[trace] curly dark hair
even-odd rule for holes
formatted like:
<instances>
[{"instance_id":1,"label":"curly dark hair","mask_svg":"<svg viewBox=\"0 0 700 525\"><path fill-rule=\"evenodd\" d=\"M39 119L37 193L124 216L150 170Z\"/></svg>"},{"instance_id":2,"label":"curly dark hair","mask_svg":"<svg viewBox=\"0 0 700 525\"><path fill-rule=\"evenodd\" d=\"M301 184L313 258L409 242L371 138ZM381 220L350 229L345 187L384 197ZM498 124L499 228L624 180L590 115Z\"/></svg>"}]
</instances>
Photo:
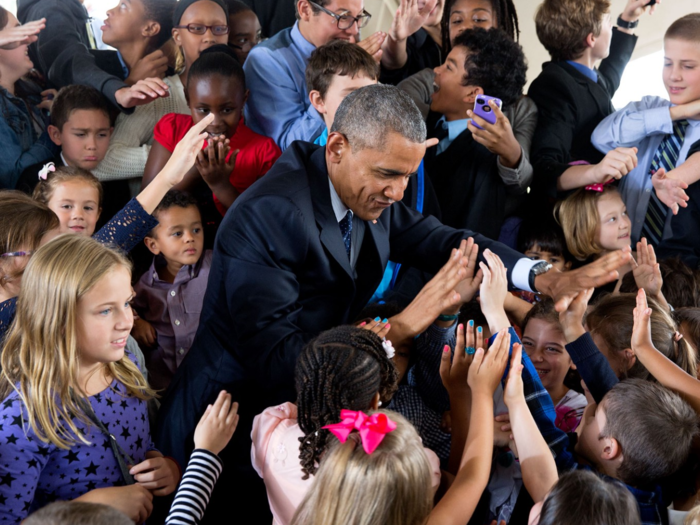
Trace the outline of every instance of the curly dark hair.
<instances>
[{"instance_id":1,"label":"curly dark hair","mask_svg":"<svg viewBox=\"0 0 700 525\"><path fill-rule=\"evenodd\" d=\"M340 326L324 332L308 343L298 358L295 373L298 413L298 423L305 436L300 438L300 462L305 480L316 472L317 464L326 448L329 432L321 427L337 422L341 409L367 410L376 394L385 402L389 400L397 389L398 374L393 363L387 356L382 346L382 340L373 332L352 326Z\"/></svg>"},{"instance_id":2,"label":"curly dark hair","mask_svg":"<svg viewBox=\"0 0 700 525\"><path fill-rule=\"evenodd\" d=\"M456 37L454 47L462 46L467 48L468 52L465 62L465 76L463 80L463 85L480 86L486 94L502 99L504 107L515 103L522 95L523 88L526 82L527 65L523 51L520 45L515 42L502 30L494 28L487 30L480 28L466 30Z\"/></svg>"},{"instance_id":3,"label":"curly dark hair","mask_svg":"<svg viewBox=\"0 0 700 525\"><path fill-rule=\"evenodd\" d=\"M520 32L517 12L512 0L491 0L492 8L497 22L495 27L502 29L507 34L515 41L519 41ZM443 56L446 56L452 48L452 43L449 38L449 21L452 8L457 0L445 0L445 2L441 24L442 42Z\"/></svg>"}]
</instances>

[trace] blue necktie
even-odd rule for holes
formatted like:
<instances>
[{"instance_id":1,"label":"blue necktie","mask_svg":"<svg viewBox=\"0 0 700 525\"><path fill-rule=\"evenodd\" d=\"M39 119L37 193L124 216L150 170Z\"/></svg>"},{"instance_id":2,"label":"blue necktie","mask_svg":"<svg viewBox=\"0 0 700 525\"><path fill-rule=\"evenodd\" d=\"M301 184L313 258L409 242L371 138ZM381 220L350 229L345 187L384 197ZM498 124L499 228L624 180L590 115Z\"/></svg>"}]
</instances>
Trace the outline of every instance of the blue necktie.
<instances>
[{"instance_id":1,"label":"blue necktie","mask_svg":"<svg viewBox=\"0 0 700 525\"><path fill-rule=\"evenodd\" d=\"M339 223L340 230L343 237L343 240L348 257L350 260L351 248L351 242L352 222L353 214L351 210L348 210L345 216Z\"/></svg>"},{"instance_id":2,"label":"blue necktie","mask_svg":"<svg viewBox=\"0 0 700 525\"><path fill-rule=\"evenodd\" d=\"M681 120L674 122L673 133L665 136L654 155L651 165L650 176L663 167L667 173L675 168L685 135L685 131L688 125L688 120ZM668 209L658 198L653 190L650 197L648 206L642 230L642 234L654 247L658 246L662 239Z\"/></svg>"}]
</instances>

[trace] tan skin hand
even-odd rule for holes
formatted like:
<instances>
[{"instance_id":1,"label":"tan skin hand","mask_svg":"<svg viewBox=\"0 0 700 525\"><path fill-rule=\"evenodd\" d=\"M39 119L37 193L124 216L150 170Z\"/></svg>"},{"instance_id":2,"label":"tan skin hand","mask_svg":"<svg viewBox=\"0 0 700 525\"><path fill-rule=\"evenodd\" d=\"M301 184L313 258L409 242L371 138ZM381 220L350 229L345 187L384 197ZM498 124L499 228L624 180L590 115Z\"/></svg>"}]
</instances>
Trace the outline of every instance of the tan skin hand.
<instances>
[{"instance_id":1,"label":"tan skin hand","mask_svg":"<svg viewBox=\"0 0 700 525\"><path fill-rule=\"evenodd\" d=\"M479 129L469 120L468 127L475 141L483 145L491 152L499 156L501 163L505 167L513 169L517 167L520 162L522 154L522 149L515 137L510 122L498 106L493 100L489 100L489 105L496 116L496 123L492 124L479 116L474 114L473 110L467 110L467 116L485 129Z\"/></svg>"},{"instance_id":2,"label":"tan skin hand","mask_svg":"<svg viewBox=\"0 0 700 525\"><path fill-rule=\"evenodd\" d=\"M132 337L138 342L141 347L146 348L152 348L156 346L157 340L157 335L155 330L150 323L142 319L135 319L131 333Z\"/></svg>"},{"instance_id":3,"label":"tan skin hand","mask_svg":"<svg viewBox=\"0 0 700 525\"><path fill-rule=\"evenodd\" d=\"M146 78L148 79L140 80L130 87L121 88L114 93L118 104L124 108L129 108L150 103L157 98L169 96L169 87L160 78Z\"/></svg>"},{"instance_id":4,"label":"tan skin hand","mask_svg":"<svg viewBox=\"0 0 700 525\"><path fill-rule=\"evenodd\" d=\"M30 44L38 40L37 34L46 27L46 18L29 22L25 24L14 27L5 27L0 33L0 49L10 50L18 47L24 44Z\"/></svg>"},{"instance_id":5,"label":"tan skin hand","mask_svg":"<svg viewBox=\"0 0 700 525\"><path fill-rule=\"evenodd\" d=\"M684 181L673 177L673 171L666 173L665 169L661 168L652 175L652 184L659 200L664 204L669 207L673 214L677 215L680 207L686 208L688 205L689 197L685 191L689 185Z\"/></svg>"},{"instance_id":6,"label":"tan skin hand","mask_svg":"<svg viewBox=\"0 0 700 525\"><path fill-rule=\"evenodd\" d=\"M107 505L121 512L137 523L144 523L151 513L153 509L153 495L149 490L138 484L118 487L108 487L93 490L77 498L72 501L79 501Z\"/></svg>"},{"instance_id":7,"label":"tan skin hand","mask_svg":"<svg viewBox=\"0 0 700 525\"><path fill-rule=\"evenodd\" d=\"M160 79L164 78L166 72L168 67L168 58L162 50L157 50L142 58L134 65L125 81L127 85L135 85L138 81L150 78L156 78Z\"/></svg>"},{"instance_id":8,"label":"tan skin hand","mask_svg":"<svg viewBox=\"0 0 700 525\"><path fill-rule=\"evenodd\" d=\"M195 448L207 450L215 454L219 454L226 446L229 442L235 431L239 420L238 409L238 403L232 402L230 394L222 390L213 405L209 405L200 420L195 430L194 437Z\"/></svg>"},{"instance_id":9,"label":"tan skin hand","mask_svg":"<svg viewBox=\"0 0 700 525\"><path fill-rule=\"evenodd\" d=\"M356 44L366 50L378 63L381 61L382 54L382 50L381 48L387 35L379 30L372 35L358 42Z\"/></svg>"}]
</instances>

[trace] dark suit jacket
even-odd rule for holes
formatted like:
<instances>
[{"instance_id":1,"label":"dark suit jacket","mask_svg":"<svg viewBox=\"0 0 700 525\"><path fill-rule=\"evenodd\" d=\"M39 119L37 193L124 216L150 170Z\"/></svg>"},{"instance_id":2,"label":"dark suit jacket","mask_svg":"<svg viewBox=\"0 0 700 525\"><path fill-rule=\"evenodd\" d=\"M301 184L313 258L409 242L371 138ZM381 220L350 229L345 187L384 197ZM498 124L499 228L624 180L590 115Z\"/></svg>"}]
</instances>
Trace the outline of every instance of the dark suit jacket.
<instances>
[{"instance_id":1,"label":"dark suit jacket","mask_svg":"<svg viewBox=\"0 0 700 525\"><path fill-rule=\"evenodd\" d=\"M569 166L571 161L585 161L596 164L605 156L593 146L590 139L594 129L605 117L614 112L611 99L619 85L621 77L634 49L637 37L613 29L613 33L609 56L601 62L598 72L598 83L594 82L566 61L551 62L544 65L543 70L530 86L528 95L538 106L538 124L533 139L531 155L535 172L531 191L533 196L553 199L557 197L556 183L558 178Z\"/></svg>"},{"instance_id":2,"label":"dark suit jacket","mask_svg":"<svg viewBox=\"0 0 700 525\"><path fill-rule=\"evenodd\" d=\"M433 217L426 218L398 202L382 213L376 224L367 223L354 278L331 203L324 148L298 141L292 144L267 174L247 190L228 211L217 234L208 286L194 343L167 391L161 411L157 442L165 454L173 456L184 465L192 445L191 437L199 417L221 388L226 388L240 404L241 423L234 437L249 445L240 457L250 459L249 421L266 407L296 399L293 386L294 369L298 353L308 341L322 331L351 321L367 303L380 281L389 259L435 273L445 263L451 249L468 236L474 236L481 249L490 248L500 255L509 271L522 256L509 248L475 233L443 226Z\"/></svg>"}]
</instances>

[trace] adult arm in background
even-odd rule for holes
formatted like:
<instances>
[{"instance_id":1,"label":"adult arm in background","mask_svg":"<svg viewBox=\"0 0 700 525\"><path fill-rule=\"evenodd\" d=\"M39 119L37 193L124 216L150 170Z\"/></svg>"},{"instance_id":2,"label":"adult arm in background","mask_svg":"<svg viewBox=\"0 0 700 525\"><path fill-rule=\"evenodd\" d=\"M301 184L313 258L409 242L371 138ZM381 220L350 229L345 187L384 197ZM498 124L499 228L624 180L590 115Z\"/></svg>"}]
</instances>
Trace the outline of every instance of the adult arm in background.
<instances>
[{"instance_id":1,"label":"adult arm in background","mask_svg":"<svg viewBox=\"0 0 700 525\"><path fill-rule=\"evenodd\" d=\"M258 133L273 139L283 151L295 140L302 140L310 142L320 135L325 128L325 122L309 102L307 93L301 92L295 84L286 67L272 49L256 46L249 54L244 67L247 85L250 90L245 109L246 125Z\"/></svg>"},{"instance_id":2,"label":"adult arm in background","mask_svg":"<svg viewBox=\"0 0 700 525\"><path fill-rule=\"evenodd\" d=\"M372 227L384 226L384 214L389 214L390 230L390 260L413 266L427 272L436 273L452 248L459 247L462 240L472 237L480 250L479 260L483 261L483 253L487 248L500 257L507 269L507 276L510 287L530 291L537 291L554 298L558 312L565 310L569 303L581 290L601 286L618 278L617 269L630 261L631 255L629 248L612 252L585 266L573 271L561 272L553 268L547 272L537 276L534 282L536 290L532 290L529 285L530 268L538 263L504 245L477 233L467 230L457 230L443 225L433 217L425 217L401 203L396 201L380 218L377 225L368 224Z\"/></svg>"}]
</instances>

